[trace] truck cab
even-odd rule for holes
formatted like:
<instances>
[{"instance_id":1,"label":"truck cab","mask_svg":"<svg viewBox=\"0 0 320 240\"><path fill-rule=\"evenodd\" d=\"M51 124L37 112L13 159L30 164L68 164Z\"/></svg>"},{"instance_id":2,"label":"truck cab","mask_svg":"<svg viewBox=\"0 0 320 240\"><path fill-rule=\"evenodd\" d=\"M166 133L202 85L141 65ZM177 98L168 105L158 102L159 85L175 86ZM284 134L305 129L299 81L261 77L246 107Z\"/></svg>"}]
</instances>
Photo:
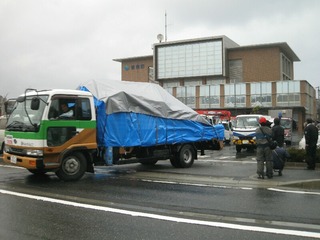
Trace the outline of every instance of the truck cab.
<instances>
[{"instance_id":1,"label":"truck cab","mask_svg":"<svg viewBox=\"0 0 320 240\"><path fill-rule=\"evenodd\" d=\"M39 174L54 171L61 178L71 180L81 177L89 165L87 163L88 155L86 155L88 149L96 149L96 124L94 103L92 93L76 90L47 90L45 91L29 91L17 98L17 102L7 121L5 136L5 147L3 157L4 161L27 169L34 174ZM61 108L61 104L66 104L70 111L72 111L72 115L68 116L64 116ZM79 168L85 168L80 171Z\"/></svg>"},{"instance_id":2,"label":"truck cab","mask_svg":"<svg viewBox=\"0 0 320 240\"><path fill-rule=\"evenodd\" d=\"M233 131L233 137L232 141L235 146L236 146L236 151L240 153L242 149L253 150L256 148L256 129L260 126L259 123L259 118L263 116L264 118L265 116L268 121L272 118L270 116L266 116L257 114L250 114L246 115L240 115L236 116L236 118L234 122Z\"/></svg>"}]
</instances>

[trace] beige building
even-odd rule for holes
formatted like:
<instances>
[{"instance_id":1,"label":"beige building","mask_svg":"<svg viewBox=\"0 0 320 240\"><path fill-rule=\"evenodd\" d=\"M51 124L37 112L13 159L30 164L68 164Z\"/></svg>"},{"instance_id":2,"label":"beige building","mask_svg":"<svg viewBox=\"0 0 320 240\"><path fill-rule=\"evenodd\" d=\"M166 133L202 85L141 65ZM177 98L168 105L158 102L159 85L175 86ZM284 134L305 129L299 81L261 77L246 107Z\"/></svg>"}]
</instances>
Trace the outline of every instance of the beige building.
<instances>
[{"instance_id":1,"label":"beige building","mask_svg":"<svg viewBox=\"0 0 320 240\"><path fill-rule=\"evenodd\" d=\"M288 113L297 122L298 130L302 131L304 122L307 117L316 118L316 98L315 89L305 80L294 80L294 62L301 61L286 42L241 46L225 36L210 37L178 41L156 43L153 47L153 55L119 59L114 59L122 64L121 77L124 81L157 82L174 96L195 110L214 110L221 109L230 111L233 116L250 113L254 110L266 115L270 110L284 114Z\"/></svg>"}]
</instances>

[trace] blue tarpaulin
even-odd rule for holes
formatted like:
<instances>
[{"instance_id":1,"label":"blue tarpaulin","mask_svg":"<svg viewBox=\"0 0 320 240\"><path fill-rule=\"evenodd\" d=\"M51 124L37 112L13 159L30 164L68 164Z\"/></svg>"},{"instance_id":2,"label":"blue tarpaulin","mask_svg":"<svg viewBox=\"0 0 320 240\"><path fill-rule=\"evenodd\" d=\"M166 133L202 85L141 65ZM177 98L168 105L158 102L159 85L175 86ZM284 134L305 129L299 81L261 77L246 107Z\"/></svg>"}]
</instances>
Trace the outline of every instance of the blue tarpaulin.
<instances>
[{"instance_id":1,"label":"blue tarpaulin","mask_svg":"<svg viewBox=\"0 0 320 240\"><path fill-rule=\"evenodd\" d=\"M157 84L147 83L138 83L114 81L108 81L101 83L95 81L79 87L80 90L89 91L95 96L95 105L97 109L97 137L99 146L124 147L142 146L144 147L158 145L203 141L215 139L223 141L224 135L224 127L220 124L212 126L202 117L193 110L179 101Z\"/></svg>"}]
</instances>

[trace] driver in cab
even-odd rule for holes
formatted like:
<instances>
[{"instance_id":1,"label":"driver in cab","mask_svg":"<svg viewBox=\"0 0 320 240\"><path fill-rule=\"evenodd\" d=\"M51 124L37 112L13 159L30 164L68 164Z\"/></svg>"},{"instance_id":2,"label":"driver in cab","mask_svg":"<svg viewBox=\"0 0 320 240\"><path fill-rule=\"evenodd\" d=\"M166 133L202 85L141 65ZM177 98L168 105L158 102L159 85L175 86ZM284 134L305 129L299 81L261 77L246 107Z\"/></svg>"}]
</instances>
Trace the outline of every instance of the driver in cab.
<instances>
[{"instance_id":1,"label":"driver in cab","mask_svg":"<svg viewBox=\"0 0 320 240\"><path fill-rule=\"evenodd\" d=\"M60 105L62 113L59 116L59 118L69 118L73 117L73 110L68 107L67 103L63 103Z\"/></svg>"}]
</instances>

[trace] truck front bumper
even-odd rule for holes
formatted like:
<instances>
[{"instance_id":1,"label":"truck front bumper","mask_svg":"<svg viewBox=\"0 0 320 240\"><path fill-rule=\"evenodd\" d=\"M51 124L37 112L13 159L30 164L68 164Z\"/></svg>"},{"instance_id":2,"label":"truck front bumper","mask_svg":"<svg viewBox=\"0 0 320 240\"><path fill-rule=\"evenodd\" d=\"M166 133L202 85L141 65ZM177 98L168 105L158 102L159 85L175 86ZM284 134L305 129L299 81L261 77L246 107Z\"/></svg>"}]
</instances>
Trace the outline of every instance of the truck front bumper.
<instances>
[{"instance_id":1,"label":"truck front bumper","mask_svg":"<svg viewBox=\"0 0 320 240\"><path fill-rule=\"evenodd\" d=\"M22 167L29 169L44 169L45 165L44 167L43 157L36 157L38 158L23 156L15 155L4 152L3 155L3 159L6 163L17 166Z\"/></svg>"}]
</instances>

